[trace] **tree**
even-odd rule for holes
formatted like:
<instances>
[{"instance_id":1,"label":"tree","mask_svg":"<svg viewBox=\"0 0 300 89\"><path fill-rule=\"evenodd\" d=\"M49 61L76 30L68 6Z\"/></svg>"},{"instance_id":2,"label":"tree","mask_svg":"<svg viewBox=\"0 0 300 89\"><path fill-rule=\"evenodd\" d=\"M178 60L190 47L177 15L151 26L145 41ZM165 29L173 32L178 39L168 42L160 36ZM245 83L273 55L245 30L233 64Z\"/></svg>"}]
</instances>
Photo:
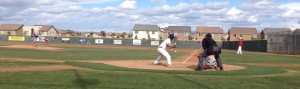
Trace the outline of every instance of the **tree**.
<instances>
[{"instance_id":1,"label":"tree","mask_svg":"<svg viewBox=\"0 0 300 89\"><path fill-rule=\"evenodd\" d=\"M123 32L120 36L121 38L125 38L126 34L126 32Z\"/></svg>"},{"instance_id":2,"label":"tree","mask_svg":"<svg viewBox=\"0 0 300 89\"><path fill-rule=\"evenodd\" d=\"M129 33L127 38L131 38L133 36L130 34Z\"/></svg>"},{"instance_id":3,"label":"tree","mask_svg":"<svg viewBox=\"0 0 300 89\"><path fill-rule=\"evenodd\" d=\"M89 35L86 37L93 37L94 33L95 32L89 32Z\"/></svg>"},{"instance_id":4,"label":"tree","mask_svg":"<svg viewBox=\"0 0 300 89\"><path fill-rule=\"evenodd\" d=\"M113 38L117 35L114 33L111 34L112 38Z\"/></svg>"},{"instance_id":5,"label":"tree","mask_svg":"<svg viewBox=\"0 0 300 89\"><path fill-rule=\"evenodd\" d=\"M151 38L149 33L148 36L148 40L152 39Z\"/></svg>"},{"instance_id":6,"label":"tree","mask_svg":"<svg viewBox=\"0 0 300 89\"><path fill-rule=\"evenodd\" d=\"M162 40L162 36L160 34L159 39Z\"/></svg>"},{"instance_id":7,"label":"tree","mask_svg":"<svg viewBox=\"0 0 300 89\"><path fill-rule=\"evenodd\" d=\"M190 35L188 35L188 40L193 40L193 37Z\"/></svg>"},{"instance_id":8,"label":"tree","mask_svg":"<svg viewBox=\"0 0 300 89\"><path fill-rule=\"evenodd\" d=\"M104 31L100 31L100 36L105 37L106 37L106 32Z\"/></svg>"},{"instance_id":9,"label":"tree","mask_svg":"<svg viewBox=\"0 0 300 89\"><path fill-rule=\"evenodd\" d=\"M135 39L138 39L137 35L135 35Z\"/></svg>"}]
</instances>

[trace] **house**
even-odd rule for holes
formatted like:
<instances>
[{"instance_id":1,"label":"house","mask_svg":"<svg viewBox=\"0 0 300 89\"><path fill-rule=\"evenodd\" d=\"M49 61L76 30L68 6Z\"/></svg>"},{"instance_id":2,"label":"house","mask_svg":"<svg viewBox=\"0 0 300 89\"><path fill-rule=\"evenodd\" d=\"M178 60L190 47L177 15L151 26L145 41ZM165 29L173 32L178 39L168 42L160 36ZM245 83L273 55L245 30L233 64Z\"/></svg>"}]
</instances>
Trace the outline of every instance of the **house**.
<instances>
[{"instance_id":1,"label":"house","mask_svg":"<svg viewBox=\"0 0 300 89\"><path fill-rule=\"evenodd\" d=\"M117 37L117 33L111 32L107 32L106 34L106 38L116 38Z\"/></svg>"},{"instance_id":2,"label":"house","mask_svg":"<svg viewBox=\"0 0 300 89\"><path fill-rule=\"evenodd\" d=\"M199 39L200 41L205 38L206 34L208 33L212 34L212 38L216 41L221 41L225 39L223 37L224 33L223 29L222 29L219 27L213 27L201 26L197 26L196 29L197 36L196 36L198 41Z\"/></svg>"},{"instance_id":3,"label":"house","mask_svg":"<svg viewBox=\"0 0 300 89\"><path fill-rule=\"evenodd\" d=\"M34 25L35 28L39 28L37 29L33 29L39 31L42 37L43 36L58 36L59 32L58 34L58 31L54 26L50 25Z\"/></svg>"},{"instance_id":4,"label":"house","mask_svg":"<svg viewBox=\"0 0 300 89\"><path fill-rule=\"evenodd\" d=\"M29 36L31 36L31 29L34 29L34 32L37 33L38 33L42 36L59 36L60 34L59 35L59 30L58 30L52 26L50 25L36 25L32 26L25 26L23 27L23 31L24 35Z\"/></svg>"},{"instance_id":5,"label":"house","mask_svg":"<svg viewBox=\"0 0 300 89\"><path fill-rule=\"evenodd\" d=\"M95 32L82 32L82 36L85 37L99 38L99 33Z\"/></svg>"},{"instance_id":6,"label":"house","mask_svg":"<svg viewBox=\"0 0 300 89\"><path fill-rule=\"evenodd\" d=\"M64 37L70 37L74 36L75 32L70 30L66 30L58 29L59 36Z\"/></svg>"},{"instance_id":7,"label":"house","mask_svg":"<svg viewBox=\"0 0 300 89\"><path fill-rule=\"evenodd\" d=\"M23 26L23 35L27 36L31 36L31 29L34 29L34 32L37 33L39 32L39 27L31 26Z\"/></svg>"},{"instance_id":8,"label":"house","mask_svg":"<svg viewBox=\"0 0 300 89\"><path fill-rule=\"evenodd\" d=\"M143 24L135 24L133 30L133 34L132 38L135 39L148 39L159 40L160 38L160 33L161 35L160 29L157 25Z\"/></svg>"},{"instance_id":9,"label":"house","mask_svg":"<svg viewBox=\"0 0 300 89\"><path fill-rule=\"evenodd\" d=\"M189 40L189 37L192 38L191 33L191 26L168 26L168 27L164 29L164 33L162 34L162 38L164 39L168 38L168 34L170 33L174 33L175 39L178 40ZM191 38L190 40L192 40Z\"/></svg>"},{"instance_id":10,"label":"house","mask_svg":"<svg viewBox=\"0 0 300 89\"><path fill-rule=\"evenodd\" d=\"M233 27L229 29L228 34L229 34L228 41L238 41L238 40L240 37L244 40L250 40L257 39L258 32L257 32L256 28L244 27Z\"/></svg>"},{"instance_id":11,"label":"house","mask_svg":"<svg viewBox=\"0 0 300 89\"><path fill-rule=\"evenodd\" d=\"M21 35L23 34L22 30L23 32L23 26L25 25L19 24L1 24L0 27L0 35Z\"/></svg>"},{"instance_id":12,"label":"house","mask_svg":"<svg viewBox=\"0 0 300 89\"><path fill-rule=\"evenodd\" d=\"M266 40L267 40L267 36L269 33L280 32L288 32L292 31L288 28L264 28L266 29L262 30L260 38Z\"/></svg>"}]
</instances>

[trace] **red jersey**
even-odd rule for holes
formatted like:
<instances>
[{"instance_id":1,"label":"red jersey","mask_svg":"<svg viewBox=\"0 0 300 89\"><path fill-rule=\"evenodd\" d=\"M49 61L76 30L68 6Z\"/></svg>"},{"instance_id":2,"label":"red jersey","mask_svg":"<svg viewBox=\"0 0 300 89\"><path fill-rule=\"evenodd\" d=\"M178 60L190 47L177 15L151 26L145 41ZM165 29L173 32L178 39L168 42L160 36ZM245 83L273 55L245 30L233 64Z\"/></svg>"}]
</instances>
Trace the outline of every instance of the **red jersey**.
<instances>
[{"instance_id":1,"label":"red jersey","mask_svg":"<svg viewBox=\"0 0 300 89\"><path fill-rule=\"evenodd\" d=\"M242 46L243 45L243 41L241 40L239 40L238 45L238 46Z\"/></svg>"}]
</instances>

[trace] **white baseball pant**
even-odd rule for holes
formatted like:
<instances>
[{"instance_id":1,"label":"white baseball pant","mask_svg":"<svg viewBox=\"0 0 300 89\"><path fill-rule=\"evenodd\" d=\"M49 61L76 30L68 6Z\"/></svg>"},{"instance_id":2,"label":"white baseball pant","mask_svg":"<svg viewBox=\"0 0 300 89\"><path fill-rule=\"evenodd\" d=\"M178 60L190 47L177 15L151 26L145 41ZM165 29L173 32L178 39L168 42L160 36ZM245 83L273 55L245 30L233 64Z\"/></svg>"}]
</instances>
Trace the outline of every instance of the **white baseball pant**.
<instances>
[{"instance_id":1,"label":"white baseball pant","mask_svg":"<svg viewBox=\"0 0 300 89\"><path fill-rule=\"evenodd\" d=\"M163 48L159 48L157 49L160 54L157 59L158 60L154 61L154 65L155 64L161 63L160 62L163 56L164 57L167 59L167 63L168 65L172 65L171 61L171 57L169 53L164 49Z\"/></svg>"},{"instance_id":2,"label":"white baseball pant","mask_svg":"<svg viewBox=\"0 0 300 89\"><path fill-rule=\"evenodd\" d=\"M240 46L239 45L237 54L242 54L242 47Z\"/></svg>"}]
</instances>

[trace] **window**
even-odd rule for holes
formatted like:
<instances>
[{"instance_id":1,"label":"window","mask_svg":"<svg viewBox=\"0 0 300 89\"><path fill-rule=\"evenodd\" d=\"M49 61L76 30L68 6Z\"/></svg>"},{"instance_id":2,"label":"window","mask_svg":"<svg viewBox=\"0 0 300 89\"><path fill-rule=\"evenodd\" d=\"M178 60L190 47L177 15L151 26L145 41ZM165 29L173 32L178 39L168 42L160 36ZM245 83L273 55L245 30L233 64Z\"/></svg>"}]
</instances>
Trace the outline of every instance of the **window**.
<instances>
[{"instance_id":1,"label":"window","mask_svg":"<svg viewBox=\"0 0 300 89\"><path fill-rule=\"evenodd\" d=\"M148 34L149 34L149 31L145 32Z\"/></svg>"},{"instance_id":2,"label":"window","mask_svg":"<svg viewBox=\"0 0 300 89\"><path fill-rule=\"evenodd\" d=\"M155 31L152 31L152 34L155 34Z\"/></svg>"},{"instance_id":3,"label":"window","mask_svg":"<svg viewBox=\"0 0 300 89\"><path fill-rule=\"evenodd\" d=\"M252 38L257 38L257 35L252 35Z\"/></svg>"},{"instance_id":4,"label":"window","mask_svg":"<svg viewBox=\"0 0 300 89\"><path fill-rule=\"evenodd\" d=\"M235 34L232 36L236 37L238 35Z\"/></svg>"},{"instance_id":5,"label":"window","mask_svg":"<svg viewBox=\"0 0 300 89\"><path fill-rule=\"evenodd\" d=\"M201 36L203 35L199 33L199 36Z\"/></svg>"},{"instance_id":6,"label":"window","mask_svg":"<svg viewBox=\"0 0 300 89\"><path fill-rule=\"evenodd\" d=\"M138 31L135 31L135 34L138 34Z\"/></svg>"},{"instance_id":7,"label":"window","mask_svg":"<svg viewBox=\"0 0 300 89\"><path fill-rule=\"evenodd\" d=\"M241 35L240 33L240 37L243 37L242 33Z\"/></svg>"}]
</instances>

